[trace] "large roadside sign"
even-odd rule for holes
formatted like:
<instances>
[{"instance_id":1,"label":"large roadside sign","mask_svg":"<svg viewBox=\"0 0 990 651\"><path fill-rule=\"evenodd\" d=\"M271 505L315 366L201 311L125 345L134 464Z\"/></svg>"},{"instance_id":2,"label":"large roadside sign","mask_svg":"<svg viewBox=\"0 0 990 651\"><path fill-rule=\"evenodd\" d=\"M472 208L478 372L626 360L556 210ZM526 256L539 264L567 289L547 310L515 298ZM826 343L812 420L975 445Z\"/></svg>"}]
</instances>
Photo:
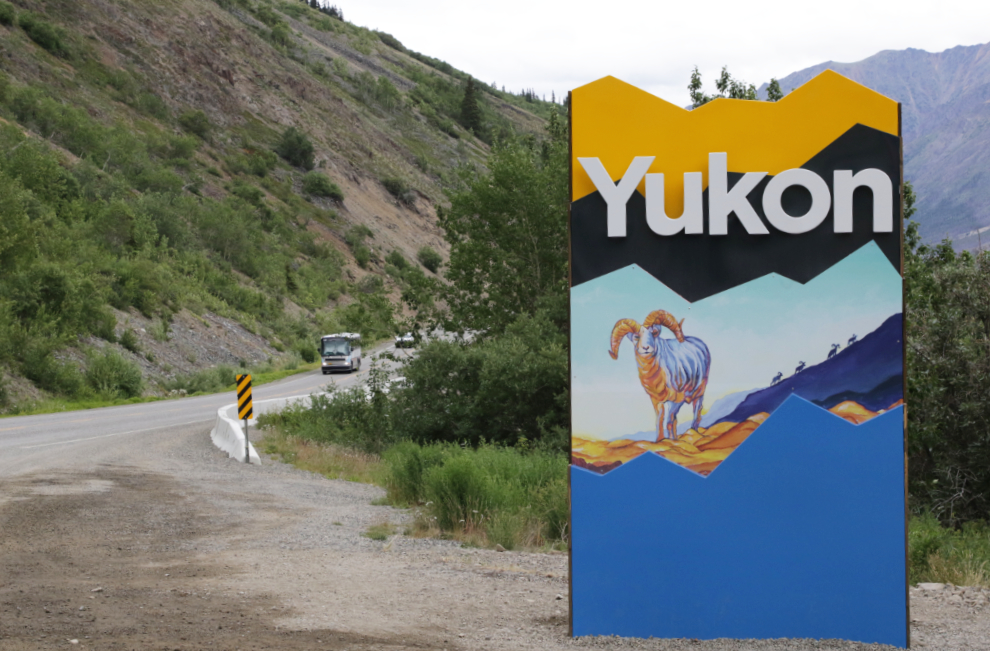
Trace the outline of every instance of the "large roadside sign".
<instances>
[{"instance_id":1,"label":"large roadside sign","mask_svg":"<svg viewBox=\"0 0 990 651\"><path fill-rule=\"evenodd\" d=\"M571 521L572 525L571 618L573 634L684 638L834 638L908 646L906 527L900 105L829 70L775 103L720 99L689 112L610 76L576 89L571 94Z\"/></svg>"}]
</instances>

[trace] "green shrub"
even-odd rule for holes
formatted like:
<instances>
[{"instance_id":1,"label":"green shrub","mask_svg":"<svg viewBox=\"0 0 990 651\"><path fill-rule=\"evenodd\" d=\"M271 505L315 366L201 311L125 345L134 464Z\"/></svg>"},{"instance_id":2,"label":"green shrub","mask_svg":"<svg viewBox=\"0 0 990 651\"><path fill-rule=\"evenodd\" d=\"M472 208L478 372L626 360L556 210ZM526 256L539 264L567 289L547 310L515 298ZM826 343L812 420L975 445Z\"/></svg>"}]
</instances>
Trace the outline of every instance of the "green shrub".
<instances>
[{"instance_id":1,"label":"green shrub","mask_svg":"<svg viewBox=\"0 0 990 651\"><path fill-rule=\"evenodd\" d=\"M357 291L363 294L373 294L380 291L384 288L384 282L380 276L375 274L368 274L355 284Z\"/></svg>"},{"instance_id":2,"label":"green shrub","mask_svg":"<svg viewBox=\"0 0 990 651\"><path fill-rule=\"evenodd\" d=\"M423 445L406 442L395 445L384 454L386 486L390 500L396 504L421 504L428 519L443 532L483 532L489 545L501 544L508 549L521 545L538 546L568 540L567 459L559 454L530 452L484 445L476 449L464 448L454 443Z\"/></svg>"},{"instance_id":3,"label":"green shrub","mask_svg":"<svg viewBox=\"0 0 990 651\"><path fill-rule=\"evenodd\" d=\"M303 191L308 194L329 198L338 201L343 201L344 197L343 193L339 186L328 178L325 174L315 171L310 171L303 177L302 184Z\"/></svg>"},{"instance_id":4,"label":"green shrub","mask_svg":"<svg viewBox=\"0 0 990 651\"><path fill-rule=\"evenodd\" d=\"M131 104L131 106L140 112L156 118L163 121L169 117L169 111L167 106L160 96L153 92L149 91L144 91L139 93Z\"/></svg>"},{"instance_id":5,"label":"green shrub","mask_svg":"<svg viewBox=\"0 0 990 651\"><path fill-rule=\"evenodd\" d=\"M250 204L256 206L262 205L264 197L264 192L256 186L238 181L233 184L230 189L231 193L243 199Z\"/></svg>"},{"instance_id":6,"label":"green shrub","mask_svg":"<svg viewBox=\"0 0 990 651\"><path fill-rule=\"evenodd\" d=\"M437 273L443 261L442 256L435 250L428 246L421 247L417 254L417 258L424 267L433 273Z\"/></svg>"},{"instance_id":7,"label":"green shrub","mask_svg":"<svg viewBox=\"0 0 990 651\"><path fill-rule=\"evenodd\" d=\"M386 541L394 532L395 527L389 523L379 523L370 526L366 531L364 535L372 540L379 541Z\"/></svg>"},{"instance_id":8,"label":"green shrub","mask_svg":"<svg viewBox=\"0 0 990 651\"><path fill-rule=\"evenodd\" d=\"M949 583L962 586L979 586L990 589L990 525L981 520L970 521L957 530L943 526L932 513L924 513L910 518L909 535L909 562L910 580L912 584L924 582Z\"/></svg>"},{"instance_id":9,"label":"green shrub","mask_svg":"<svg viewBox=\"0 0 990 651\"><path fill-rule=\"evenodd\" d=\"M390 177L382 180L382 184L390 194L403 203L410 205L414 204L415 197L414 193L405 181L396 177Z\"/></svg>"},{"instance_id":10,"label":"green shrub","mask_svg":"<svg viewBox=\"0 0 990 651\"><path fill-rule=\"evenodd\" d=\"M387 465L386 485L390 499L394 504L403 505L426 503L423 474L435 466L442 465L447 453L447 448L442 445L432 445L424 446L406 441L397 444L384 453L383 458Z\"/></svg>"},{"instance_id":11,"label":"green shrub","mask_svg":"<svg viewBox=\"0 0 990 651\"><path fill-rule=\"evenodd\" d=\"M140 354L139 342L135 333L132 328L126 328L120 336L119 343L126 349L135 354Z\"/></svg>"},{"instance_id":12,"label":"green shrub","mask_svg":"<svg viewBox=\"0 0 990 651\"><path fill-rule=\"evenodd\" d=\"M242 155L235 155L228 158L226 162L228 167L232 173L252 174L261 178L265 178L270 171L274 170L278 162L278 157L275 152L249 149Z\"/></svg>"},{"instance_id":13,"label":"green shrub","mask_svg":"<svg viewBox=\"0 0 990 651\"><path fill-rule=\"evenodd\" d=\"M219 392L236 383L237 372L235 368L225 365L215 367L205 369L186 375L178 376L172 380L165 383L164 387L170 391L178 391L183 390L191 394L200 392L207 393Z\"/></svg>"},{"instance_id":14,"label":"green shrub","mask_svg":"<svg viewBox=\"0 0 990 651\"><path fill-rule=\"evenodd\" d=\"M363 269L367 267L371 259L371 252L369 248L362 244L354 248L353 253L357 264Z\"/></svg>"},{"instance_id":15,"label":"green shrub","mask_svg":"<svg viewBox=\"0 0 990 651\"><path fill-rule=\"evenodd\" d=\"M397 250L393 250L386 257L386 262L393 265L399 270L403 270L407 268L409 264L401 252Z\"/></svg>"},{"instance_id":16,"label":"green shrub","mask_svg":"<svg viewBox=\"0 0 990 651\"><path fill-rule=\"evenodd\" d=\"M271 28L269 36L270 41L277 46L284 47L290 43L291 32L287 24L283 23L278 23Z\"/></svg>"},{"instance_id":17,"label":"green shrub","mask_svg":"<svg viewBox=\"0 0 990 651\"><path fill-rule=\"evenodd\" d=\"M314 148L307 135L293 127L288 127L283 133L275 150L277 154L294 166L309 170L314 167Z\"/></svg>"},{"instance_id":18,"label":"green shrub","mask_svg":"<svg viewBox=\"0 0 990 651\"><path fill-rule=\"evenodd\" d=\"M7 2L0 2L0 24L9 26L14 24L16 17L16 11L13 5Z\"/></svg>"},{"instance_id":19,"label":"green shrub","mask_svg":"<svg viewBox=\"0 0 990 651\"><path fill-rule=\"evenodd\" d=\"M64 41L64 35L61 30L33 14L24 12L18 18L18 23L30 39L49 52L58 56L63 56L68 53Z\"/></svg>"},{"instance_id":20,"label":"green shrub","mask_svg":"<svg viewBox=\"0 0 990 651\"><path fill-rule=\"evenodd\" d=\"M376 30L375 33L384 44L400 52L406 52L406 49L400 41L390 34Z\"/></svg>"},{"instance_id":21,"label":"green shrub","mask_svg":"<svg viewBox=\"0 0 990 651\"><path fill-rule=\"evenodd\" d=\"M69 363L62 362L56 359L46 342L32 345L24 354L22 365L22 373L41 389L68 397L75 397L79 395L83 387L83 378L77 367Z\"/></svg>"},{"instance_id":22,"label":"green shrub","mask_svg":"<svg viewBox=\"0 0 990 651\"><path fill-rule=\"evenodd\" d=\"M270 27L276 26L281 23L281 18L271 7L264 4L259 4L258 6L254 7L253 12L259 20Z\"/></svg>"},{"instance_id":23,"label":"green shrub","mask_svg":"<svg viewBox=\"0 0 990 651\"><path fill-rule=\"evenodd\" d=\"M485 440L503 445L532 444L549 450L566 450L568 445L567 338L543 313L533 317L520 317L499 337L468 344L444 341L432 341L420 347L417 356L404 366L405 385L392 392L394 423L397 437L425 444L438 441L467 443L476 446Z\"/></svg>"},{"instance_id":24,"label":"green shrub","mask_svg":"<svg viewBox=\"0 0 990 651\"><path fill-rule=\"evenodd\" d=\"M294 348L305 363L312 363L317 360L318 354L313 344L302 341Z\"/></svg>"},{"instance_id":25,"label":"green shrub","mask_svg":"<svg viewBox=\"0 0 990 651\"><path fill-rule=\"evenodd\" d=\"M366 237L372 237L374 233L368 226L362 224L351 226L345 235L345 242L352 248L356 247L362 243Z\"/></svg>"},{"instance_id":26,"label":"green shrub","mask_svg":"<svg viewBox=\"0 0 990 651\"><path fill-rule=\"evenodd\" d=\"M209 140L212 126L207 115L201 110L193 110L182 113L177 120L182 128L204 140Z\"/></svg>"},{"instance_id":27,"label":"green shrub","mask_svg":"<svg viewBox=\"0 0 990 651\"><path fill-rule=\"evenodd\" d=\"M385 377L381 369L372 369L369 380L370 398L360 386L341 391L331 386L329 392L311 397L309 404L299 403L290 406L279 412L269 412L259 417L259 425L263 427L276 427L284 434L326 444L338 444L377 454L381 453L395 442L390 428L387 395L383 392Z\"/></svg>"},{"instance_id":28,"label":"green shrub","mask_svg":"<svg viewBox=\"0 0 990 651\"><path fill-rule=\"evenodd\" d=\"M148 331L157 342L165 342L169 340L171 333L169 320L163 317L163 318L156 319L148 326Z\"/></svg>"},{"instance_id":29,"label":"green shrub","mask_svg":"<svg viewBox=\"0 0 990 651\"><path fill-rule=\"evenodd\" d=\"M89 358L85 378L90 387L99 394L106 396L127 398L139 396L143 389L143 380L141 371L137 364L133 363L114 351L108 350L101 355L93 355Z\"/></svg>"}]
</instances>

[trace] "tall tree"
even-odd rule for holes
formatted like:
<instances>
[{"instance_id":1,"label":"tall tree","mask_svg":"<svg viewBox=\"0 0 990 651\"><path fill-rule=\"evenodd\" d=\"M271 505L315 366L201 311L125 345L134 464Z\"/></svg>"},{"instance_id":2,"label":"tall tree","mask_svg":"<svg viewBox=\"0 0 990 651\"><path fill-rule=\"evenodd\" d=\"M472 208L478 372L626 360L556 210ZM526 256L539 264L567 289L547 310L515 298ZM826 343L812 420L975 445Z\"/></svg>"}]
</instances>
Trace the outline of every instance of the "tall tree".
<instances>
[{"instance_id":1,"label":"tall tree","mask_svg":"<svg viewBox=\"0 0 990 651\"><path fill-rule=\"evenodd\" d=\"M474 330L482 336L500 333L519 316L545 309L562 328L566 318L566 292L568 273L567 220L568 210L567 141L565 122L554 112L551 116L546 140L539 144L533 138L496 143L487 164L487 172L463 171L461 189L449 193L450 207L440 212L440 224L452 248L445 277L450 283L441 289L449 311L443 326L452 331Z\"/></svg>"},{"instance_id":2,"label":"tall tree","mask_svg":"<svg viewBox=\"0 0 990 651\"><path fill-rule=\"evenodd\" d=\"M767 100L771 102L776 102L783 98L784 94L777 79L776 78L772 78L767 88Z\"/></svg>"},{"instance_id":3,"label":"tall tree","mask_svg":"<svg viewBox=\"0 0 990 651\"><path fill-rule=\"evenodd\" d=\"M482 116L476 89L473 78L469 77L467 81L461 106L461 123L468 129L472 131L477 135L480 134L482 126Z\"/></svg>"}]
</instances>

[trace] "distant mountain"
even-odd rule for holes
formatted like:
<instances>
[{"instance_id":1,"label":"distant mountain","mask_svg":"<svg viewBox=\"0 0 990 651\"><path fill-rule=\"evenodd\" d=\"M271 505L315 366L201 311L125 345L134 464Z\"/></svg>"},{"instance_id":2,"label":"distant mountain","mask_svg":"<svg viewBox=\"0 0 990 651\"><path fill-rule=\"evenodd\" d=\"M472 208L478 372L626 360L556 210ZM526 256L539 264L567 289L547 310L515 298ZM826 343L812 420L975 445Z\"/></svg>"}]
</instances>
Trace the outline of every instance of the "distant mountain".
<instances>
[{"instance_id":1,"label":"distant mountain","mask_svg":"<svg viewBox=\"0 0 990 651\"><path fill-rule=\"evenodd\" d=\"M740 422L757 413L773 413L790 395L795 394L828 410L843 401L851 400L874 412L888 408L902 398L902 314L895 314L884 321L879 328L826 361L784 379L776 385L752 393L730 414L719 420L723 421Z\"/></svg>"},{"instance_id":2,"label":"distant mountain","mask_svg":"<svg viewBox=\"0 0 990 651\"><path fill-rule=\"evenodd\" d=\"M959 46L936 54L914 49L881 52L862 61L851 63L826 62L788 75L778 80L786 93L828 68L902 103L905 178L912 182L919 198L917 219L924 239L929 243L950 236L958 249L970 249L990 245L990 194L990 44ZM761 97L765 97L765 84L760 90Z\"/></svg>"}]
</instances>

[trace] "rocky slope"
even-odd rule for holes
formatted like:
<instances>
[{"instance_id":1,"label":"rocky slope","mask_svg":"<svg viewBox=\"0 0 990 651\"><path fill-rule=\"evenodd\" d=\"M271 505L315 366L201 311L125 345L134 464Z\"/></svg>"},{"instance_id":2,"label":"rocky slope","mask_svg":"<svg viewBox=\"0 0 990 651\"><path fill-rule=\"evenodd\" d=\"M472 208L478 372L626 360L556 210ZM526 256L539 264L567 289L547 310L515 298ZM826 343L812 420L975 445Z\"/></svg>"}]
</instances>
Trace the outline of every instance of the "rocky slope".
<instances>
[{"instance_id":1,"label":"rocky slope","mask_svg":"<svg viewBox=\"0 0 990 651\"><path fill-rule=\"evenodd\" d=\"M41 342L39 318L65 312L61 305L37 305L53 298L24 296L22 289L53 265L85 286L95 300L75 313L98 312L100 324L54 323L53 351L40 350L34 357L84 364L97 336L113 346L127 319L176 325L225 319L244 328L240 336L259 338L251 359L306 349L317 333L336 327L388 337L404 310L399 297L434 275L436 265L416 262L424 246L446 256L435 210L461 167L483 164L490 144L498 137L540 134L554 104L498 91L476 80L477 122L468 126L461 109L470 76L443 62L408 50L394 37L358 27L297 0L173 0L139 3L122 0L0 2L0 126L2 145L24 159L0 165L0 182L9 183L28 222L33 192L50 215L51 236L33 233L40 254L34 259L0 260L0 302L13 301L11 314L0 315L0 327L27 333L23 349ZM199 337L196 356L175 350L141 362L146 378L167 377L231 357L207 337ZM51 383L31 376L32 362L15 347L0 353L0 371L22 389L27 376L46 393L61 391ZM296 157L284 147L290 127L312 145L311 159ZM22 173L24 168L51 171L57 179Z\"/></svg>"}]
</instances>

